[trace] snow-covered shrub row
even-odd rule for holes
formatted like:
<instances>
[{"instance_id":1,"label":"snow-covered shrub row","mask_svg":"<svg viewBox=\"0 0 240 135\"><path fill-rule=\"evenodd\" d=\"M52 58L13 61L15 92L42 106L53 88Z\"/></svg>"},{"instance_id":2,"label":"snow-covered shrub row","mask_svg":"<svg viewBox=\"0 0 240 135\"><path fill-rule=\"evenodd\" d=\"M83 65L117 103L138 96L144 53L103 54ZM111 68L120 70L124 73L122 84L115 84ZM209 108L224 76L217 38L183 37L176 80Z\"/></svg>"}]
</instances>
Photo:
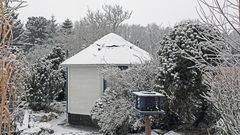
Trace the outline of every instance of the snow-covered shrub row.
<instances>
[{"instance_id":1,"label":"snow-covered shrub row","mask_svg":"<svg viewBox=\"0 0 240 135\"><path fill-rule=\"evenodd\" d=\"M218 58L218 47L216 46L220 40L220 35L217 30L214 29L209 26L200 23L196 21L184 21L179 24L175 26L169 34L165 36L160 44L160 48L158 53L160 61L162 66L158 68L159 70L157 77L156 84L156 88L165 91L168 99L168 109L166 110L169 115L171 121L174 115L175 119L171 122L174 126L174 122L178 125L177 121L188 126L193 126L197 127L201 123L211 126L218 118L218 114L211 103L202 96L206 94L209 90L203 82L203 69L208 65L215 65Z\"/></svg>"},{"instance_id":2,"label":"snow-covered shrub row","mask_svg":"<svg viewBox=\"0 0 240 135\"><path fill-rule=\"evenodd\" d=\"M101 129L100 131L105 134L115 135L126 134L130 131L137 131L141 129L143 125L140 118L135 114L134 109L134 105L132 92L137 90L141 91L142 90L154 90L154 85L155 77L157 73L157 64L152 62L153 63L149 63L142 65L138 65L130 67L126 70L122 70L116 67L105 67L102 71L104 77L107 81L107 88L104 94L100 99L96 101L96 103L91 112L92 119L97 122Z\"/></svg>"},{"instance_id":3,"label":"snow-covered shrub row","mask_svg":"<svg viewBox=\"0 0 240 135\"><path fill-rule=\"evenodd\" d=\"M48 109L48 107L52 102L54 100L58 97L59 93L63 92L65 87L66 77L65 71L64 70L60 65L60 63L64 61L65 57L65 52L59 47L55 47L50 54L38 60L31 68L31 74L25 81L25 87L27 95L27 100L29 104L30 107L34 110Z\"/></svg>"}]
</instances>

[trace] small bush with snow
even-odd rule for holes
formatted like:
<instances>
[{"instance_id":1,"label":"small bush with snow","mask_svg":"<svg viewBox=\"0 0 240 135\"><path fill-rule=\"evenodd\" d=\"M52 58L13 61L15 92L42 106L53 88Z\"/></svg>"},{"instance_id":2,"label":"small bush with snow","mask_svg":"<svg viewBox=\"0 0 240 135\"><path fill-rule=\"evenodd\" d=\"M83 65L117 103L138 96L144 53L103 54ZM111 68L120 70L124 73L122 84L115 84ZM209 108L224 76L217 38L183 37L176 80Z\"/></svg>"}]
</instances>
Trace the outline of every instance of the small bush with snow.
<instances>
[{"instance_id":1,"label":"small bush with snow","mask_svg":"<svg viewBox=\"0 0 240 135\"><path fill-rule=\"evenodd\" d=\"M92 119L97 122L97 123L101 129L100 131L105 134L114 135L124 135L131 131L131 132L136 131L134 132L141 130L143 125L141 120L136 114L134 110L134 100L132 92L135 90L153 90L155 74L156 74L157 68L156 64L151 63L147 63L147 64L130 67L126 70L122 70L115 67L103 69L103 74L107 82L108 87L101 99L97 100L96 103L91 112Z\"/></svg>"},{"instance_id":2,"label":"small bush with snow","mask_svg":"<svg viewBox=\"0 0 240 135\"><path fill-rule=\"evenodd\" d=\"M38 60L38 62L33 65L31 69L31 74L26 80L25 87L27 95L27 100L29 104L29 105L33 110L37 110L48 109L49 105L57 98L58 98L59 93L63 92L65 87L66 77L65 71L64 70L60 65L60 63L64 61L65 57L65 52L59 47L55 47L57 48L53 48L53 50L50 54L43 58Z\"/></svg>"}]
</instances>

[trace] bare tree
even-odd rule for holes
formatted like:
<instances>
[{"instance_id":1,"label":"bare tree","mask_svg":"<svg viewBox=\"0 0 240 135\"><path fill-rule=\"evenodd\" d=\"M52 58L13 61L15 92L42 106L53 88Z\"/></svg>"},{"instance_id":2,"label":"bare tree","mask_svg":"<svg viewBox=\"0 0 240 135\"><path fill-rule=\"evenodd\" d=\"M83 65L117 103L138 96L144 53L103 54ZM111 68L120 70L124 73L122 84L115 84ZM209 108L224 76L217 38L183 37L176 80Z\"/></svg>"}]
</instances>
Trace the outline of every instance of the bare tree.
<instances>
[{"instance_id":1,"label":"bare tree","mask_svg":"<svg viewBox=\"0 0 240 135\"><path fill-rule=\"evenodd\" d=\"M122 7L118 5L110 6L112 5L104 5L103 8L105 17L106 17L107 22L111 27L113 31L117 31L116 30L122 22L130 18L132 13L133 12L125 11L124 11Z\"/></svg>"},{"instance_id":2,"label":"bare tree","mask_svg":"<svg viewBox=\"0 0 240 135\"><path fill-rule=\"evenodd\" d=\"M240 0L198 0L199 6L199 10L197 10L200 17L203 22L207 24L211 25L220 30L223 35L224 33L224 39L226 43L225 49L227 49L227 52L232 53L234 49L236 51L234 52L239 52L240 48L240 44L239 40L240 34Z\"/></svg>"},{"instance_id":3,"label":"bare tree","mask_svg":"<svg viewBox=\"0 0 240 135\"><path fill-rule=\"evenodd\" d=\"M85 23L90 24L88 25L93 25L97 28L100 28L109 29L110 32L115 32L117 29L123 22L131 17L132 12L125 10L120 6L118 5L110 6L112 5L105 5L102 7L102 11L100 10L94 11L88 10L86 17L83 19Z\"/></svg>"},{"instance_id":4,"label":"bare tree","mask_svg":"<svg viewBox=\"0 0 240 135\"><path fill-rule=\"evenodd\" d=\"M198 12L201 19L204 23L211 25L217 29L223 34L222 39L223 43L221 47L219 47L219 56L221 60L218 64L218 66L208 66L208 72L205 72L205 80L211 89L211 92L209 93L210 97L206 97L213 102L215 106L219 111L221 115L221 120L217 122L217 127L221 129L221 134L238 135L240 134L240 105L240 94L239 90L240 74L239 66L240 58L239 60L240 46L240 0L204 0L198 0L199 8Z\"/></svg>"}]
</instances>

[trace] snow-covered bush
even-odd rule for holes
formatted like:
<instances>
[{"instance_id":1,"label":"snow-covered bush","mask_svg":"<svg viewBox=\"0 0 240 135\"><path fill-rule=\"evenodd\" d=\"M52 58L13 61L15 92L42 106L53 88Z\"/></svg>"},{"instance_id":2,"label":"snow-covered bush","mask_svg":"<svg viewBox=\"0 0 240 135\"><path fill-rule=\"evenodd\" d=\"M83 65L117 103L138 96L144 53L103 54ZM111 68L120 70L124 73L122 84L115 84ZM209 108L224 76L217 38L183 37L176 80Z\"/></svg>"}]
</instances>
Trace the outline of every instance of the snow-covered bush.
<instances>
[{"instance_id":1,"label":"snow-covered bush","mask_svg":"<svg viewBox=\"0 0 240 135\"><path fill-rule=\"evenodd\" d=\"M215 72L210 72L206 74L205 79L207 83L211 88L211 92L209 93L210 97L206 97L211 101L212 101L219 111L220 111L221 119L216 125L216 128L220 130L221 134L232 135L239 135L240 133L240 122L239 124L240 118L240 109L239 111L240 105L240 90L239 92L240 84L240 73L239 66L235 66L227 67L219 66L214 69Z\"/></svg>"},{"instance_id":2,"label":"snow-covered bush","mask_svg":"<svg viewBox=\"0 0 240 135\"><path fill-rule=\"evenodd\" d=\"M38 60L38 62L33 65L31 69L31 75L26 80L25 88L27 93L27 100L29 104L30 107L34 110L48 109L48 107L52 101L56 99L58 97L59 93L63 92L65 87L66 77L64 70L61 66L59 66L61 62L63 62L65 58L65 52L59 47L55 47L51 53L45 57L42 57L44 58Z\"/></svg>"},{"instance_id":3,"label":"snow-covered bush","mask_svg":"<svg viewBox=\"0 0 240 135\"><path fill-rule=\"evenodd\" d=\"M182 124L186 124L190 126L197 126L201 123L207 124L209 127L217 118L217 114L212 104L202 96L206 94L208 90L207 86L203 82L203 69L208 65L216 65L216 61L218 53L218 47L216 45L220 40L220 35L217 30L213 29L206 25L200 23L196 21L185 21L175 26L173 30L167 35L166 35L162 41L158 54L162 65L159 69L157 80L157 88L165 91L167 95L168 99L168 108L167 112L172 118L172 116L176 117L175 121L176 123L178 119Z\"/></svg>"},{"instance_id":4,"label":"snow-covered bush","mask_svg":"<svg viewBox=\"0 0 240 135\"><path fill-rule=\"evenodd\" d=\"M107 89L102 97L96 103L91 112L92 119L97 122L97 123L101 129L100 131L105 134L115 135L126 134L130 131L137 131L142 128L142 124L140 120L136 115L133 109L134 109L133 97L132 92L136 90L154 90L154 84L155 78L157 71L157 64L151 63L147 63L147 64L130 67L126 70L122 70L116 67L109 67L102 70L104 77L107 81Z\"/></svg>"}]
</instances>

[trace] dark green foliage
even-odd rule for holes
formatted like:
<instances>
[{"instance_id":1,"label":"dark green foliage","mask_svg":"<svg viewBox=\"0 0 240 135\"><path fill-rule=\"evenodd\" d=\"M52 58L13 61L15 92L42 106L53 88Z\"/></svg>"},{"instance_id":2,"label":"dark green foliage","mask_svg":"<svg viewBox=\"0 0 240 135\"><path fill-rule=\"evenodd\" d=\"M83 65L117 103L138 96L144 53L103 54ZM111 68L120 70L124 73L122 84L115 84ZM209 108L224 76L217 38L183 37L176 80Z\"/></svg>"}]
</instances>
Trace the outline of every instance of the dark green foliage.
<instances>
[{"instance_id":1,"label":"dark green foliage","mask_svg":"<svg viewBox=\"0 0 240 135\"><path fill-rule=\"evenodd\" d=\"M218 52L216 45L219 40L219 33L215 30L208 26L201 24L198 22L187 21L175 26L173 30L162 40L160 48L158 54L160 58L160 62L163 66L159 68L159 73L157 77L157 88L165 91L168 97L169 101L169 107L167 113L176 115L180 121L184 124L198 126L202 121L203 123L207 116L208 118L210 113L205 113L211 109L214 111L211 104L201 96L208 93L207 85L203 84L203 72L198 68L205 68L203 67L198 67L198 63L201 63L203 65L211 64L215 64ZM209 125L214 121L204 122Z\"/></svg>"},{"instance_id":2,"label":"dark green foliage","mask_svg":"<svg viewBox=\"0 0 240 135\"><path fill-rule=\"evenodd\" d=\"M71 21L68 19L67 19L63 22L62 27L62 32L66 34L70 34L72 31L73 25L72 21Z\"/></svg>"},{"instance_id":3,"label":"dark green foliage","mask_svg":"<svg viewBox=\"0 0 240 135\"><path fill-rule=\"evenodd\" d=\"M61 63L65 60L66 56L65 50L64 52L60 47L55 47L50 54L46 56L46 59L51 61L51 63L52 69L57 70L58 70Z\"/></svg>"},{"instance_id":4,"label":"dark green foliage","mask_svg":"<svg viewBox=\"0 0 240 135\"><path fill-rule=\"evenodd\" d=\"M63 68L59 66L61 62L65 59L65 52L59 47L53 48L53 51L48 55L40 60L32 66L31 73L30 77L26 79L26 83L25 87L27 94L27 100L29 104L30 107L34 110L42 110L42 109L46 110L50 104L51 103L57 98L58 98L58 94L64 91L66 82L66 76L65 72Z\"/></svg>"},{"instance_id":5,"label":"dark green foliage","mask_svg":"<svg viewBox=\"0 0 240 135\"><path fill-rule=\"evenodd\" d=\"M49 27L49 22L46 18L42 17L29 17L27 23L25 25L26 29L25 36L26 41L24 42L34 45L36 44L41 45L49 38L49 32L48 25Z\"/></svg>"},{"instance_id":6,"label":"dark green foliage","mask_svg":"<svg viewBox=\"0 0 240 135\"><path fill-rule=\"evenodd\" d=\"M21 42L24 31L23 26L24 25L21 21L21 20L18 19L18 14L14 13L13 12L12 18L13 16L13 28L12 33L13 31L12 35L13 33L13 44L16 43L17 43Z\"/></svg>"}]
</instances>

